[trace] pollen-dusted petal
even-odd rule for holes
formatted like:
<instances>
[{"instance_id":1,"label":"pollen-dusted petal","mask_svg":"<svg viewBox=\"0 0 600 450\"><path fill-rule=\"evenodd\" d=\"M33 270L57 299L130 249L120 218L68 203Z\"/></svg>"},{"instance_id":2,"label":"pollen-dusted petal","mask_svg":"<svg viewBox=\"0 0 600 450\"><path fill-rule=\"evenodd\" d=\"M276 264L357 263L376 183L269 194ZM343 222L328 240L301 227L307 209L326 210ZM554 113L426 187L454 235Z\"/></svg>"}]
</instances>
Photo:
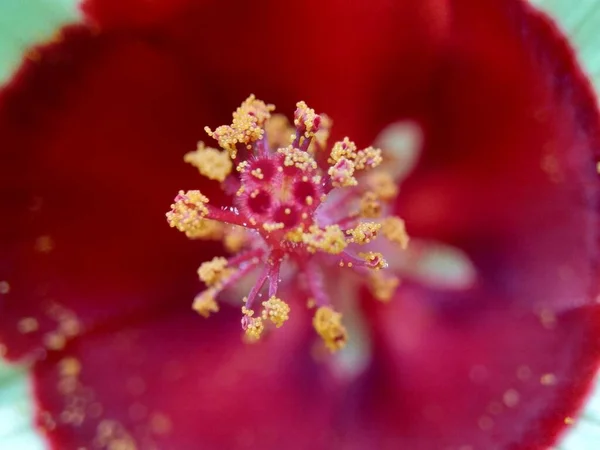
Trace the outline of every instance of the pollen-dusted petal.
<instances>
[{"instance_id":1,"label":"pollen-dusted petal","mask_svg":"<svg viewBox=\"0 0 600 450\"><path fill-rule=\"evenodd\" d=\"M217 292L215 289L207 289L196 296L194 300L192 308L202 316L208 318L211 313L215 313L219 311L219 306L215 299Z\"/></svg>"},{"instance_id":2,"label":"pollen-dusted petal","mask_svg":"<svg viewBox=\"0 0 600 450\"><path fill-rule=\"evenodd\" d=\"M206 147L204 143L200 142L196 151L187 153L184 156L184 161L191 164L197 168L202 175L212 180L216 180L222 182L231 173L233 166L232 160L227 152L221 151L210 147Z\"/></svg>"},{"instance_id":3,"label":"pollen-dusted petal","mask_svg":"<svg viewBox=\"0 0 600 450\"><path fill-rule=\"evenodd\" d=\"M400 218L396 216L391 216L383 219L381 229L382 234L389 240L394 243L398 244L402 249L406 249L408 245L410 238L406 231L405 222Z\"/></svg>"},{"instance_id":4,"label":"pollen-dusted petal","mask_svg":"<svg viewBox=\"0 0 600 450\"><path fill-rule=\"evenodd\" d=\"M341 313L336 312L330 306L321 306L316 311L313 320L313 325L316 331L323 340L326 347L332 352L337 351L344 348L348 340L347 332L341 321L342 317Z\"/></svg>"},{"instance_id":5,"label":"pollen-dusted petal","mask_svg":"<svg viewBox=\"0 0 600 450\"><path fill-rule=\"evenodd\" d=\"M272 295L267 301L262 302L262 305L264 308L262 315L263 320L270 320L278 329L289 319L290 307L287 303L280 299Z\"/></svg>"},{"instance_id":6,"label":"pollen-dusted petal","mask_svg":"<svg viewBox=\"0 0 600 450\"><path fill-rule=\"evenodd\" d=\"M218 284L225 278L231 275L233 271L229 268L227 259L223 257L214 257L212 260L202 263L198 270L198 274L201 281L202 281L208 286L213 286Z\"/></svg>"}]
</instances>

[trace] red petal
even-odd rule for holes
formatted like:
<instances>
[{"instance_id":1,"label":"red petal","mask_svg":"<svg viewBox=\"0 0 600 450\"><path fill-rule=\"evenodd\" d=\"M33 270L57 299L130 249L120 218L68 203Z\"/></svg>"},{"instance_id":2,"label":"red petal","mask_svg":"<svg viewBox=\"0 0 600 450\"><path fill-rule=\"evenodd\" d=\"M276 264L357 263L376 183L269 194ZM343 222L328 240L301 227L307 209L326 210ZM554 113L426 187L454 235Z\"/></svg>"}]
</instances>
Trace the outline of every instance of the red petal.
<instances>
[{"instance_id":1,"label":"red petal","mask_svg":"<svg viewBox=\"0 0 600 450\"><path fill-rule=\"evenodd\" d=\"M2 252L0 279L10 282L10 293L2 298L0 335L14 358L39 347L39 341L58 328L55 304L71 312L88 330L103 321L146 311L149 315L158 303L189 302L198 286L193 270L214 251L205 243L192 244L166 226L164 214L177 190L202 187L202 178L182 163L182 155L194 147L198 139L207 139L202 126L224 123L238 103L251 92L281 105L289 113L301 97L336 117L337 130L368 142L377 132L368 121L373 107L371 78L386 72L390 53L403 55L393 62L400 65L416 54L411 42L420 41L427 51L419 50L419 61L407 73L407 92L424 77L432 63L432 50L439 40L442 27L430 3L386 4L370 7L357 3L352 6L272 2L266 4L177 2L168 7L165 2L152 2L152 7L138 9L142 16L153 15L153 20L130 16L140 2L87 2L100 28L70 30L58 45L42 50L41 61L27 63L9 90L3 92L0 108L1 162L1 202L11 219L0 224ZM351 37L328 26L334 19L349 29L361 29L361 35ZM403 28L400 40L392 40L400 18L415 26ZM261 53L242 61L234 55L258 48ZM45 253L36 249L51 240L52 250ZM243 41L236 33L224 32L224 27L245 32ZM284 22L290 39L278 39ZM114 24L129 24L131 29L123 31ZM31 318L37 321L37 331L31 329ZM143 31L133 26L145 23Z\"/></svg>"},{"instance_id":2,"label":"red petal","mask_svg":"<svg viewBox=\"0 0 600 450\"><path fill-rule=\"evenodd\" d=\"M348 436L350 450L369 447L386 448L415 448L421 450L436 450L442 448L469 449L545 450L555 442L560 432L575 415L596 372L600 349L597 326L600 315L600 308L594 306L557 314L547 313L540 318L539 314L511 311L501 296L495 297L496 307L473 308L470 294L450 295L406 287L392 303L374 312L377 325L374 329L375 362L357 387L358 393L349 402L343 428L356 431ZM372 435L366 436L358 430L374 430ZM480 293L481 298L490 297L491 293Z\"/></svg>"},{"instance_id":3,"label":"red petal","mask_svg":"<svg viewBox=\"0 0 600 450\"><path fill-rule=\"evenodd\" d=\"M400 208L410 234L442 240L467 252L478 271L478 283L462 294L400 290L397 302L376 312L377 360L363 396L376 399L362 408L361 424L349 429L365 429L379 419L381 446L397 436L402 447L424 450L444 448L547 449L581 405L598 364L600 340L598 293L598 176L595 163L600 150L598 113L595 96L581 73L568 46L550 22L516 1L455 2L452 12L452 31L429 104L426 135L428 139L421 165L403 189ZM504 398L515 399L515 391L520 399L519 406L497 408ZM532 378L524 382L517 378L520 366L527 366ZM540 384L543 379L554 381L549 385Z\"/></svg>"},{"instance_id":4,"label":"red petal","mask_svg":"<svg viewBox=\"0 0 600 450\"><path fill-rule=\"evenodd\" d=\"M118 447L128 449L197 449L285 448L303 450L325 442L333 396L326 394L330 381L311 362L306 337L308 317L300 315L257 345L245 345L240 342L241 333L237 312L221 311L221 316L204 321L183 311L108 334L91 335L74 343L62 356L62 362L51 361L37 365L35 373L41 410L38 423L48 430L51 442L59 449L75 449L88 446L108 429L122 430L106 440L116 446L118 435L125 442L125 432L138 447ZM68 376L69 367L81 365L79 376Z\"/></svg>"}]
</instances>

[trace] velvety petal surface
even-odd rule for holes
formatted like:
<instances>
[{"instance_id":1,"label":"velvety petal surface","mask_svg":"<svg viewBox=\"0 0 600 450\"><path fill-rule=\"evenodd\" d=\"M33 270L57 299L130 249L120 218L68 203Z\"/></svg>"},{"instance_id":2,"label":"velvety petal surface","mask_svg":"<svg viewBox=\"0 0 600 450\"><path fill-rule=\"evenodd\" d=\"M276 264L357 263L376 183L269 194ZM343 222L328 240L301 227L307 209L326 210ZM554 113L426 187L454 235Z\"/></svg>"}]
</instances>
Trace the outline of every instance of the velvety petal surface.
<instances>
[{"instance_id":1,"label":"velvety petal surface","mask_svg":"<svg viewBox=\"0 0 600 450\"><path fill-rule=\"evenodd\" d=\"M283 444L317 448L411 448L416 450L519 449L545 448L581 401L597 359L598 333L594 308L597 242L595 151L598 147L598 117L591 94L564 42L550 24L516 0L444 2L192 2L88 1L86 8L95 27L68 31L60 44L42 52L42 60L28 64L10 89L2 93L0 111L2 208L13 220L0 223L1 276L11 288L2 298L0 331L12 358L25 354L46 358L35 365L41 420L58 448L77 448L94 440L105 447L113 440L178 448L280 448ZM225 123L231 110L251 91L289 113L299 98L334 117L337 133L367 144L385 124L409 116L424 126L426 145L422 163L405 187L399 207L414 235L439 240L468 252L479 272L478 284L469 291L451 294L407 287L390 306L367 305L375 351L369 371L350 386L334 385L309 356L308 320L291 326L266 344L249 348L240 344L236 318L226 313L210 323L186 311L196 289L195 267L219 249L203 243L192 244L166 227L163 214L176 190L203 187L193 169L182 166L181 156L203 138L202 126ZM518 369L527 365L530 377L520 382ZM260 395L265 385L277 395ZM185 373L173 378L180 361ZM71 341L61 346L56 334Z\"/></svg>"},{"instance_id":2,"label":"velvety petal surface","mask_svg":"<svg viewBox=\"0 0 600 450\"><path fill-rule=\"evenodd\" d=\"M546 449L577 413L597 368L600 344L598 296L598 177L595 166L599 148L597 102L566 44L550 21L513 2L453 3L450 38L439 67L439 77L429 100L428 140L420 166L404 186L399 207L411 233L444 241L465 251L477 269L479 278L470 290L452 293L405 286L391 305L366 307L374 315L375 363L357 388L364 399L343 411L359 411L340 427L347 430L379 429L372 433L380 448L457 449ZM358 449L369 440L359 433L350 437Z\"/></svg>"}]
</instances>

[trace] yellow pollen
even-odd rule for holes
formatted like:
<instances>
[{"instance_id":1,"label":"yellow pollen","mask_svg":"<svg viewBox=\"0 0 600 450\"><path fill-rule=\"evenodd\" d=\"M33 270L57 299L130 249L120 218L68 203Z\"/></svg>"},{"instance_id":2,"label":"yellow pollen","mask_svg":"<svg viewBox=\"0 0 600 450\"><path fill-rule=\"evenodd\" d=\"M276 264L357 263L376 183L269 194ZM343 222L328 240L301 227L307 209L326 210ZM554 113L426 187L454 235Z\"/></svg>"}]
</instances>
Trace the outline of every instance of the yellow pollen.
<instances>
[{"instance_id":1,"label":"yellow pollen","mask_svg":"<svg viewBox=\"0 0 600 450\"><path fill-rule=\"evenodd\" d=\"M209 317L211 313L217 313L219 310L219 306L215 299L217 292L215 289L207 289L195 297L192 308L202 316L205 318Z\"/></svg>"},{"instance_id":2,"label":"yellow pollen","mask_svg":"<svg viewBox=\"0 0 600 450\"><path fill-rule=\"evenodd\" d=\"M303 241L307 246L308 251L314 253L318 250L332 254L338 254L344 251L347 245L347 244L344 234L339 225L330 225L322 229L315 225L313 225L309 228L309 232L303 234Z\"/></svg>"},{"instance_id":3,"label":"yellow pollen","mask_svg":"<svg viewBox=\"0 0 600 450\"><path fill-rule=\"evenodd\" d=\"M250 95L233 114L232 124L204 130L219 143L220 149L208 147L200 141L196 150L185 154L184 160L194 166L204 177L222 183L221 189L231 200L223 205L210 204L209 199L198 190L180 191L166 216L169 224L193 239L219 239L232 257L216 257L202 263L196 272L206 288L194 298L193 309L206 318L219 311L218 296L236 286L249 293L243 299L241 324L246 342L254 342L260 339L266 327L281 328L290 318L290 307L277 293L295 283L302 284L308 308L314 309L313 326L331 353L347 345L348 333L342 322L342 315L328 305L331 293L326 278L335 277L339 267L350 268L357 277L363 277L374 296L381 301L390 301L401 281L395 274L379 270L388 267L382 254L370 250L382 249L382 245L369 245L382 236L403 249L409 244L404 223L399 217L387 217L398 190L393 177L382 170L382 150L369 146L361 150L347 137L326 148L332 123L328 117L317 113L304 102L297 102L292 125L283 115L272 114L274 107ZM66 343L66 334L54 342L47 335L45 341L48 348L61 349ZM35 327L25 318L20 325L22 332L28 332ZM359 244L363 253L356 254Z\"/></svg>"},{"instance_id":4,"label":"yellow pollen","mask_svg":"<svg viewBox=\"0 0 600 450\"><path fill-rule=\"evenodd\" d=\"M409 241L409 237L406 231L405 223L401 218L394 216L390 216L392 217L385 218L382 222L381 232L387 239L394 243L398 244L402 249L406 249L408 245Z\"/></svg>"},{"instance_id":5,"label":"yellow pollen","mask_svg":"<svg viewBox=\"0 0 600 450\"><path fill-rule=\"evenodd\" d=\"M316 311L313 320L313 325L316 331L323 340L326 347L332 352L342 349L346 345L348 338L347 332L341 321L342 315L331 308L327 306L321 306Z\"/></svg>"},{"instance_id":6,"label":"yellow pollen","mask_svg":"<svg viewBox=\"0 0 600 450\"><path fill-rule=\"evenodd\" d=\"M360 201L359 208L359 213L361 217L368 218L377 218L381 216L382 212L382 206L376 193L370 191L363 194Z\"/></svg>"},{"instance_id":7,"label":"yellow pollen","mask_svg":"<svg viewBox=\"0 0 600 450\"><path fill-rule=\"evenodd\" d=\"M286 116L282 114L273 114L269 120L265 124L265 130L268 142L270 148L275 148L286 147L292 142L293 138L290 137L294 134L294 129L290 124Z\"/></svg>"},{"instance_id":8,"label":"yellow pollen","mask_svg":"<svg viewBox=\"0 0 600 450\"><path fill-rule=\"evenodd\" d=\"M301 101L296 104L297 108L295 113L295 117L294 124L297 126L301 126L305 129L304 136L306 138L310 138L314 136L318 128L315 124L315 119L319 116L314 109L308 107L304 101Z\"/></svg>"},{"instance_id":9,"label":"yellow pollen","mask_svg":"<svg viewBox=\"0 0 600 450\"><path fill-rule=\"evenodd\" d=\"M258 168L254 169L250 172L252 176L253 176L256 178L261 180L264 179L264 175L261 168Z\"/></svg>"},{"instance_id":10,"label":"yellow pollen","mask_svg":"<svg viewBox=\"0 0 600 450\"><path fill-rule=\"evenodd\" d=\"M247 338L251 341L259 340L264 330L264 326L263 321L261 317L253 317L255 311L248 309L244 306L242 309L242 313L245 317L246 321L245 333Z\"/></svg>"},{"instance_id":11,"label":"yellow pollen","mask_svg":"<svg viewBox=\"0 0 600 450\"><path fill-rule=\"evenodd\" d=\"M384 274L382 271L374 271L369 278L369 288L373 296L378 300L385 302L390 301L400 283L398 276Z\"/></svg>"},{"instance_id":12,"label":"yellow pollen","mask_svg":"<svg viewBox=\"0 0 600 450\"><path fill-rule=\"evenodd\" d=\"M228 260L223 257L216 257L209 261L202 263L198 270L198 274L201 281L202 281L208 286L213 286L218 284L225 278L231 276L234 271L227 268Z\"/></svg>"},{"instance_id":13,"label":"yellow pollen","mask_svg":"<svg viewBox=\"0 0 600 450\"><path fill-rule=\"evenodd\" d=\"M356 170L371 169L376 167L381 164L383 160L382 155L381 149L376 148L372 147L368 147L364 149L357 152L354 160Z\"/></svg>"},{"instance_id":14,"label":"yellow pollen","mask_svg":"<svg viewBox=\"0 0 600 450\"><path fill-rule=\"evenodd\" d=\"M249 241L249 237L245 229L237 226L233 226L233 227L225 231L224 234L223 243L227 251L233 254L237 253L243 249Z\"/></svg>"},{"instance_id":15,"label":"yellow pollen","mask_svg":"<svg viewBox=\"0 0 600 450\"><path fill-rule=\"evenodd\" d=\"M356 157L357 152L357 148L354 142L350 141L348 137L344 137L343 141L339 141L334 144L331 151L328 161L330 164L334 164L338 162L343 158L345 159L352 160Z\"/></svg>"},{"instance_id":16,"label":"yellow pollen","mask_svg":"<svg viewBox=\"0 0 600 450\"><path fill-rule=\"evenodd\" d=\"M383 171L375 171L377 172L370 173L366 181L370 189L383 201L391 201L395 199L398 193L398 187L391 174Z\"/></svg>"},{"instance_id":17,"label":"yellow pollen","mask_svg":"<svg viewBox=\"0 0 600 450\"><path fill-rule=\"evenodd\" d=\"M331 177L333 186L338 187L347 187L356 186L358 183L357 179L353 176L355 169L354 163L348 159L342 158L329 168L328 173Z\"/></svg>"},{"instance_id":18,"label":"yellow pollen","mask_svg":"<svg viewBox=\"0 0 600 450\"><path fill-rule=\"evenodd\" d=\"M369 263L371 268L375 270L379 270L387 267L387 263L382 254L377 252L362 252L357 255L365 261Z\"/></svg>"},{"instance_id":19,"label":"yellow pollen","mask_svg":"<svg viewBox=\"0 0 600 450\"><path fill-rule=\"evenodd\" d=\"M268 105L259 100L258 101L252 93L233 114L233 120L231 125L224 125L217 128L213 131L208 127L204 127L207 134L217 140L220 146L227 151L232 159L236 159L238 148L238 144L246 147L262 138L264 134L264 124L270 117L270 113L275 109L274 105Z\"/></svg>"},{"instance_id":20,"label":"yellow pollen","mask_svg":"<svg viewBox=\"0 0 600 450\"><path fill-rule=\"evenodd\" d=\"M209 202L208 198L203 195L198 191L179 191L176 201L171 206L171 210L166 215L169 225L183 232L190 238L217 239L222 239L223 228L220 223L203 218L208 214L208 209L205 205Z\"/></svg>"},{"instance_id":21,"label":"yellow pollen","mask_svg":"<svg viewBox=\"0 0 600 450\"><path fill-rule=\"evenodd\" d=\"M362 245L370 243L374 239L376 238L378 232L382 225L377 223L371 222L363 222L356 227L347 231L346 233L352 236L352 242Z\"/></svg>"},{"instance_id":22,"label":"yellow pollen","mask_svg":"<svg viewBox=\"0 0 600 450\"><path fill-rule=\"evenodd\" d=\"M289 305L280 299L272 295L269 300L262 302L263 307L265 308L262 313L262 320L269 320L279 329L289 318L290 309Z\"/></svg>"},{"instance_id":23,"label":"yellow pollen","mask_svg":"<svg viewBox=\"0 0 600 450\"><path fill-rule=\"evenodd\" d=\"M310 154L302 150L297 148L291 145L286 147L278 149L277 151L285 156L284 161L284 165L288 167L294 166L302 171L312 170L316 170L318 166L316 162Z\"/></svg>"},{"instance_id":24,"label":"yellow pollen","mask_svg":"<svg viewBox=\"0 0 600 450\"><path fill-rule=\"evenodd\" d=\"M278 230L283 229L285 225L283 223L279 222L275 223L271 222L267 222L263 224L263 229L268 232L272 232Z\"/></svg>"},{"instance_id":25,"label":"yellow pollen","mask_svg":"<svg viewBox=\"0 0 600 450\"><path fill-rule=\"evenodd\" d=\"M233 165L230 157L228 153L212 148L204 146L204 143L200 142L196 151L185 154L184 161L196 167L202 175L212 180L216 180L222 182L231 173Z\"/></svg>"}]
</instances>

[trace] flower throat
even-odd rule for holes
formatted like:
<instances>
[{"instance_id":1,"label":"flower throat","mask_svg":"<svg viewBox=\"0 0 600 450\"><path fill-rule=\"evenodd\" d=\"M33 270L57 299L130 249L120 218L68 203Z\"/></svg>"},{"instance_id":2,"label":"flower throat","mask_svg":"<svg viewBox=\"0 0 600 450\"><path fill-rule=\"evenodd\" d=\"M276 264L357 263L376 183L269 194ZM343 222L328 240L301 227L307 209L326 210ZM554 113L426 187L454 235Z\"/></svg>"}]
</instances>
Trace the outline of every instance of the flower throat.
<instances>
[{"instance_id":1,"label":"flower throat","mask_svg":"<svg viewBox=\"0 0 600 450\"><path fill-rule=\"evenodd\" d=\"M386 214L397 193L394 179L380 167L384 158L383 150L372 147L360 149L348 138L335 142L328 152L327 143L332 122L326 115L316 113L303 102L297 102L293 126L282 115L272 115L275 107L250 96L233 114L232 124L204 130L216 140L221 149L210 148L200 142L196 151L186 154L184 160L197 168L201 175L221 183L222 189L232 197L232 205L225 208L212 205L207 197L197 190L179 192L167 215L168 223L193 239L221 240L231 257L216 257L200 266L197 273L207 288L195 297L193 308L205 318L219 310L217 298L224 290L231 288L244 278L253 276L256 281L242 301L242 327L250 341L259 339L267 326L281 327L289 318L291 308L279 295L280 285L293 285L304 297L309 308L315 308L313 326L329 350L335 351L344 347L348 339L341 314L335 310L324 280L324 271L339 267L352 271L364 279L376 298L389 301L399 281L395 275L386 273L387 261L377 249L406 249L408 239L402 219ZM260 302L264 290L267 299ZM376 242L382 237L389 242Z\"/></svg>"}]
</instances>

